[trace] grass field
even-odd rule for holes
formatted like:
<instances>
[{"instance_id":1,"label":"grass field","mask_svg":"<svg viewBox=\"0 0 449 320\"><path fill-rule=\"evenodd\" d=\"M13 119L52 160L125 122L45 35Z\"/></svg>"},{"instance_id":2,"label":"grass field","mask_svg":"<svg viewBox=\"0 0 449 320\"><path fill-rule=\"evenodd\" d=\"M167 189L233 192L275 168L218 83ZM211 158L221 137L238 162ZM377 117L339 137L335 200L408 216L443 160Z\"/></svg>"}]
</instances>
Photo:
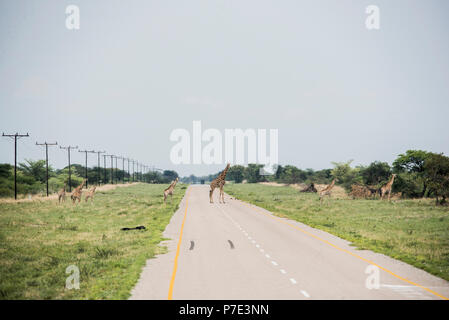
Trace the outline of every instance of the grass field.
<instances>
[{"instance_id":1,"label":"grass field","mask_svg":"<svg viewBox=\"0 0 449 320\"><path fill-rule=\"evenodd\" d=\"M126 299L138 279L145 261L165 249L157 245L163 240L162 233L179 204L185 192L185 186L178 184L171 203L164 204L162 194L166 185L139 184L96 193L94 202L85 203L83 198L81 205L73 206L69 200L63 205L59 205L54 201L40 201L17 203L0 203L0 299ZM70 265L76 265L80 271L80 289L65 289L67 275L66 268ZM146 226L146 230L121 231L121 227L135 227L140 225Z\"/></svg>"},{"instance_id":2,"label":"grass field","mask_svg":"<svg viewBox=\"0 0 449 320\"><path fill-rule=\"evenodd\" d=\"M325 203L320 207L317 194L311 194L299 193L296 189L289 187L269 186L257 184L230 184L225 186L225 192L238 198L264 208L279 216L289 218L328 232L350 241L359 249L366 249L385 254L425 270L449 281L449 207L436 207L433 200L428 199L418 200L397 200L391 202L376 200L331 199L330 204Z\"/></svg>"}]
</instances>

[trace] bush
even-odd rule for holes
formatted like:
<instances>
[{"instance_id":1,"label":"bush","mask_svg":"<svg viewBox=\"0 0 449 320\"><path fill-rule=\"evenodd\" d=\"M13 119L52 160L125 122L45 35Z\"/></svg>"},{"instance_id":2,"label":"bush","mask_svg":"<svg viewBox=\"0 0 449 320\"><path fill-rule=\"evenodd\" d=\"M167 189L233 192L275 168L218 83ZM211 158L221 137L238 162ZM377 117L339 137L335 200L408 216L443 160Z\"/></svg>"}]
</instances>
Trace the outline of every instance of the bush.
<instances>
[{"instance_id":1,"label":"bush","mask_svg":"<svg viewBox=\"0 0 449 320\"><path fill-rule=\"evenodd\" d=\"M350 192L352 188L350 187L354 184L362 184L363 180L360 174L360 168L352 168L350 165L352 161L352 160L346 162L332 162L335 168L331 170L331 175L338 180L338 184L343 186L347 192Z\"/></svg>"}]
</instances>

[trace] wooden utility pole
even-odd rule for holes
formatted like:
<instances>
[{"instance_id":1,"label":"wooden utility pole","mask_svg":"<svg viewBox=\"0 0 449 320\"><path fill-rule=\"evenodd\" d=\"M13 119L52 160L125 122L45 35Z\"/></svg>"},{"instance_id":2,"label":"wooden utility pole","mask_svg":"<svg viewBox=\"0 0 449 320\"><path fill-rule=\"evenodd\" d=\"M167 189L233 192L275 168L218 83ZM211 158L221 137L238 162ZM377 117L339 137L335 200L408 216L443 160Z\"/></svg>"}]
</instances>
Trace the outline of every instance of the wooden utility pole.
<instances>
[{"instance_id":1,"label":"wooden utility pole","mask_svg":"<svg viewBox=\"0 0 449 320\"><path fill-rule=\"evenodd\" d=\"M70 153L71 149L78 149L78 146L72 147L74 146L70 146L64 147L60 146L60 150L61 149L67 150L68 154L68 158L69 174L69 192L71 192L71 162Z\"/></svg>"},{"instance_id":2,"label":"wooden utility pole","mask_svg":"<svg viewBox=\"0 0 449 320\"><path fill-rule=\"evenodd\" d=\"M10 135L5 135L3 132L2 135L4 137L9 137L13 138L14 137L15 146L14 165L14 188L15 198L17 201L17 140L21 138L22 137L29 137L29 134L23 135L17 133Z\"/></svg>"},{"instance_id":3,"label":"wooden utility pole","mask_svg":"<svg viewBox=\"0 0 449 320\"><path fill-rule=\"evenodd\" d=\"M48 165L48 146L54 146L58 145L57 142L53 143L46 143L48 142L40 143L36 142L36 145L40 145L41 146L45 145L46 153L46 190L47 198L49 195L49 187L48 180L49 182Z\"/></svg>"},{"instance_id":4,"label":"wooden utility pole","mask_svg":"<svg viewBox=\"0 0 449 320\"><path fill-rule=\"evenodd\" d=\"M79 152L84 152L85 154L85 177L86 181L85 186L86 190L88 187L88 171L87 154L90 153L95 153L95 151L91 150L90 151L86 150L79 150Z\"/></svg>"},{"instance_id":5,"label":"wooden utility pole","mask_svg":"<svg viewBox=\"0 0 449 320\"><path fill-rule=\"evenodd\" d=\"M96 154L97 152L98 158L98 179L97 184L100 185L101 177L101 170L100 155L101 153L105 153L107 151L95 151Z\"/></svg>"}]
</instances>

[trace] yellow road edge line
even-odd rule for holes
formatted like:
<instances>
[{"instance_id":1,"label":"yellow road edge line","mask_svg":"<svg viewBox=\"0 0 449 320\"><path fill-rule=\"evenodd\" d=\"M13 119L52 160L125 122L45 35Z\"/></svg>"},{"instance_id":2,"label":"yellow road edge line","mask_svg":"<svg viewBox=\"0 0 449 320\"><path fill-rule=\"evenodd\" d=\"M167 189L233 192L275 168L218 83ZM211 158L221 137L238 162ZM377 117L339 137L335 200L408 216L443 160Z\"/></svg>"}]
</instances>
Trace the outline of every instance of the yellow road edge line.
<instances>
[{"instance_id":1,"label":"yellow road edge line","mask_svg":"<svg viewBox=\"0 0 449 320\"><path fill-rule=\"evenodd\" d=\"M265 215L281 222L289 226L298 230L307 235L312 237L337 249L341 251L349 254L361 260L377 267L382 270L403 281L418 287L436 296L445 300L449 300L449 298L442 295L428 288L418 284L403 277L398 275L391 271L377 264L354 253L348 250L341 248L334 244L311 233L297 226L291 224L283 220L279 217L272 215L266 213L262 211L256 206L241 200L240 201L244 204L255 211L261 213ZM258 210L255 209L258 208Z\"/></svg>"},{"instance_id":2,"label":"yellow road edge line","mask_svg":"<svg viewBox=\"0 0 449 320\"><path fill-rule=\"evenodd\" d=\"M168 300L172 300L173 296L173 292L176 275L177 271L178 263L178 259L182 240L183 230L186 218L188 206L188 197L190 192L189 188L186 193L186 202L184 215L181 227L179 240L178 241L173 270L172 275L170 282L168 294Z\"/></svg>"}]
</instances>

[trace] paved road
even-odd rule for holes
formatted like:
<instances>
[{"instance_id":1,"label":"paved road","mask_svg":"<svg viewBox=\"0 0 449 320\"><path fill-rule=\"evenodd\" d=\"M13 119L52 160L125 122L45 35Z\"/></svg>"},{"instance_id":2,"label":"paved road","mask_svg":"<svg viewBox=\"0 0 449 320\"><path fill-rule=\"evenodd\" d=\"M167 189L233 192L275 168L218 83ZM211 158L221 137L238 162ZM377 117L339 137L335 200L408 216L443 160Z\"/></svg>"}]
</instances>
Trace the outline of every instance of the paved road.
<instances>
[{"instance_id":1,"label":"paved road","mask_svg":"<svg viewBox=\"0 0 449 320\"><path fill-rule=\"evenodd\" d=\"M365 250L355 250L347 241L297 222L276 217L269 212L256 206L225 196L226 204L218 204L218 191L214 205L209 203L207 186L190 186L177 211L164 232L164 236L173 240L165 242L169 252L148 261L136 286L132 291L131 299L327 299L441 299L449 296L449 283L414 267L388 257ZM366 288L375 285L376 271L379 276L378 288Z\"/></svg>"}]
</instances>

